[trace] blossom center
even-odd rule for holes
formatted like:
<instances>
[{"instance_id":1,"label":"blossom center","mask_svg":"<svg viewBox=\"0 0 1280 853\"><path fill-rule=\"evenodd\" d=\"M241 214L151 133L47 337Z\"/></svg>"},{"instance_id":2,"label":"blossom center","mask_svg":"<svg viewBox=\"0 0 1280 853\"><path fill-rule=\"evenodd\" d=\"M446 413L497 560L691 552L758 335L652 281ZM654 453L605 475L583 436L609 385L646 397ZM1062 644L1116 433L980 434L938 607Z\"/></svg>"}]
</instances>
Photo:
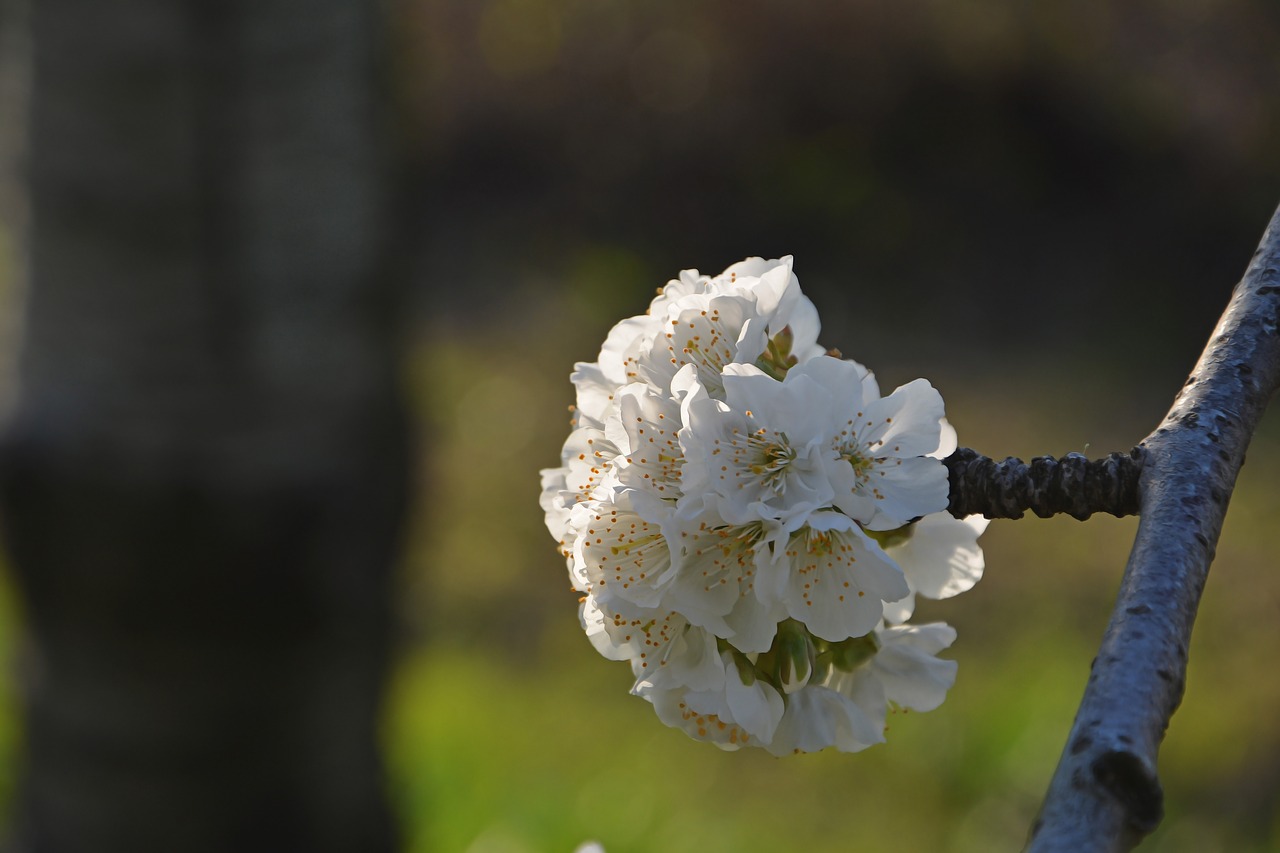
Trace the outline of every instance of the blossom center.
<instances>
[{"instance_id":1,"label":"blossom center","mask_svg":"<svg viewBox=\"0 0 1280 853\"><path fill-rule=\"evenodd\" d=\"M788 467L797 457L797 451L787 443L786 435L782 433L777 434L778 440L771 440L766 434L766 430L761 429L747 438L747 447L756 454L756 459L750 467L751 471L762 479L765 484L771 487L777 486L780 493L783 489L782 480Z\"/></svg>"}]
</instances>

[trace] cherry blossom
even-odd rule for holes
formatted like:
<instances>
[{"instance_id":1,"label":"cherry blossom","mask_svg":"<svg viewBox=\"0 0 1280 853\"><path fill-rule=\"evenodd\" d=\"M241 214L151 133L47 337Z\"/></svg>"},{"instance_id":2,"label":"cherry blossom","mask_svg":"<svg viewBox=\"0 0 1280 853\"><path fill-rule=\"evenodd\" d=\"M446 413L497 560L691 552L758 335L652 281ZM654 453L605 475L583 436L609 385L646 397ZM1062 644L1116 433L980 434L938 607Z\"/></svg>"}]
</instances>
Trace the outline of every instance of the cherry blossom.
<instances>
[{"instance_id":1,"label":"cherry blossom","mask_svg":"<svg viewBox=\"0 0 1280 853\"><path fill-rule=\"evenodd\" d=\"M949 497L943 458L957 446L938 391L922 378L882 395L873 372L818 345L818 311L800 290L790 256L776 260L749 258L712 277L687 269L661 289L646 314L624 319L610 330L594 362L578 363L571 376L576 400L559 466L542 471L540 501L546 524L564 556L584 632L601 656L631 664L633 693L650 702L661 721L728 750L755 745L779 755L830 748L852 752L883 741L886 715L896 708L928 710L941 703L955 676L956 663L936 657L955 637L944 624L907 625L917 595L944 599L971 588L982 574L981 519L955 520L944 512Z\"/></svg>"}]
</instances>

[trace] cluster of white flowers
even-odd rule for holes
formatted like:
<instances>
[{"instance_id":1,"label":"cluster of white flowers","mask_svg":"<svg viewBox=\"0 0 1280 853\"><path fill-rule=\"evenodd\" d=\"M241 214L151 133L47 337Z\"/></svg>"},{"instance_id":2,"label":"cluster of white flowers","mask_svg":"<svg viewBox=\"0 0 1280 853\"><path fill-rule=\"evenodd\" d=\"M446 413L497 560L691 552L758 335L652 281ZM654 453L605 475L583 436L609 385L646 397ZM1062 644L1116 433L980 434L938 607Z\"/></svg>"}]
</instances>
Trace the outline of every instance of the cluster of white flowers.
<instances>
[{"instance_id":1,"label":"cluster of white flowers","mask_svg":"<svg viewBox=\"0 0 1280 853\"><path fill-rule=\"evenodd\" d=\"M890 709L932 710L942 702L955 677L956 663L935 657L956 635L946 624L907 625L917 594L942 599L969 589L981 576L984 561L976 540L987 524L980 516L958 521L946 513L949 483L941 460L957 446L938 393L926 380L915 380L882 397L872 372L817 345L818 313L799 288L790 256L777 260L747 259L712 277L686 270L659 292L646 314L621 321L610 331L596 362L575 365L575 414L559 468L543 470L541 502L550 532L559 541L580 600L582 625L595 648L606 658L629 661L636 679L632 691L650 701L663 722L727 749L758 745L777 755L834 748L853 752L882 741Z\"/></svg>"}]
</instances>

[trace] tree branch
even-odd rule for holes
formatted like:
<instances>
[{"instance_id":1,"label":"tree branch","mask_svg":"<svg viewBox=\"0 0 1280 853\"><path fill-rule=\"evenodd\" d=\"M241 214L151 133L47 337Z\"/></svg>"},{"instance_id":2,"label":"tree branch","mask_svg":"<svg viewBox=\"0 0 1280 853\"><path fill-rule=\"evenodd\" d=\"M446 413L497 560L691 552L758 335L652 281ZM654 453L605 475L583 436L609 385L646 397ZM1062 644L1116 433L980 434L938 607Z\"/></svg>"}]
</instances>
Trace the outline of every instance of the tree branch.
<instances>
[{"instance_id":1,"label":"tree branch","mask_svg":"<svg viewBox=\"0 0 1280 853\"><path fill-rule=\"evenodd\" d=\"M1141 447L1126 453L1113 453L1102 459L1092 461L1075 452L1058 459L1048 456L1034 457L1029 465L1014 456L998 463L967 448L959 448L943 461L949 472L950 495L949 512L958 519L978 513L988 518L1021 518L1027 509L1044 518L1063 512L1083 521L1096 512L1106 512L1118 517L1138 513L1138 485L1145 454Z\"/></svg>"},{"instance_id":2,"label":"tree branch","mask_svg":"<svg viewBox=\"0 0 1280 853\"><path fill-rule=\"evenodd\" d=\"M1194 619L1234 484L1251 437L1272 394L1280 383L1280 213L1277 209L1248 268L1199 361L1162 424L1142 444L1146 457L1139 483L1141 519L1120 591L1064 751L1029 839L1028 850L1033 853L1130 850L1159 823L1163 813L1162 793L1156 772L1157 751L1184 690L1188 647Z\"/></svg>"}]
</instances>

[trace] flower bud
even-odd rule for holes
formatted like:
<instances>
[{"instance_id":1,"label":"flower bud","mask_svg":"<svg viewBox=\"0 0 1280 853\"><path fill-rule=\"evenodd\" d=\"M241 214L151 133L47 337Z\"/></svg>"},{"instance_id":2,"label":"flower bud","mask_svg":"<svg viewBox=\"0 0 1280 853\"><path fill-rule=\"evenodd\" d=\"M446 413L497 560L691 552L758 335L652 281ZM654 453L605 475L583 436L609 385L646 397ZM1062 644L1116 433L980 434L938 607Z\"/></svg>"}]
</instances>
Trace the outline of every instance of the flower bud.
<instances>
[{"instance_id":1,"label":"flower bud","mask_svg":"<svg viewBox=\"0 0 1280 853\"><path fill-rule=\"evenodd\" d=\"M812 639L805 628L794 620L787 620L780 625L773 649L775 657L775 670L777 682L784 693L791 694L807 685L813 675L816 652Z\"/></svg>"},{"instance_id":2,"label":"flower bud","mask_svg":"<svg viewBox=\"0 0 1280 853\"><path fill-rule=\"evenodd\" d=\"M756 361L756 366L774 379L782 380L789 369L798 363L798 359L792 352L795 338L789 324L766 341L766 348Z\"/></svg>"}]
</instances>

